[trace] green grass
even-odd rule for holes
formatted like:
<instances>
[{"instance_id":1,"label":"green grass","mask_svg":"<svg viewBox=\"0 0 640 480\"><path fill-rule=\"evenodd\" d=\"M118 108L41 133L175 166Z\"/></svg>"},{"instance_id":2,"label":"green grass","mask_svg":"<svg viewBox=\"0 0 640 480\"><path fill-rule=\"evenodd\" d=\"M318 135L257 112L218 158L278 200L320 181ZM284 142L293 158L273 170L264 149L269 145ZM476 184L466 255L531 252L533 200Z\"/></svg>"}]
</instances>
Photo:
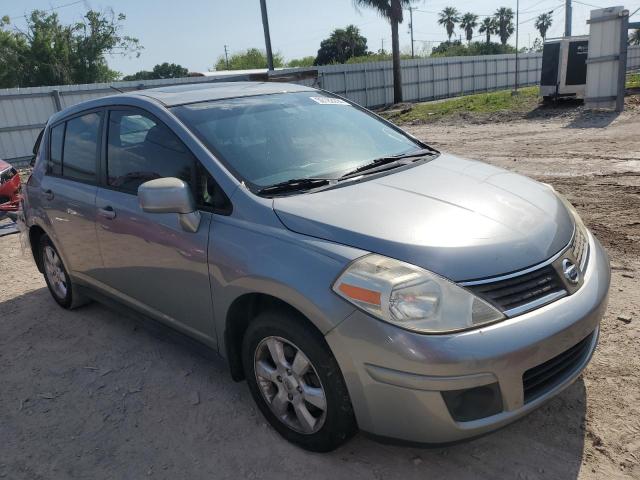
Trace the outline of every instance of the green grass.
<instances>
[{"instance_id":1,"label":"green grass","mask_svg":"<svg viewBox=\"0 0 640 480\"><path fill-rule=\"evenodd\" d=\"M628 75L627 79L626 88L640 88L640 73L634 73L636 74L632 74Z\"/></svg>"},{"instance_id":2,"label":"green grass","mask_svg":"<svg viewBox=\"0 0 640 480\"><path fill-rule=\"evenodd\" d=\"M537 106L539 87L527 87L519 90L519 95L512 97L511 90L507 90L488 93L469 95L441 101L415 104L401 110L390 110L380 114L396 123L418 122L419 123L432 121L457 114L489 114L504 111L527 111Z\"/></svg>"}]
</instances>

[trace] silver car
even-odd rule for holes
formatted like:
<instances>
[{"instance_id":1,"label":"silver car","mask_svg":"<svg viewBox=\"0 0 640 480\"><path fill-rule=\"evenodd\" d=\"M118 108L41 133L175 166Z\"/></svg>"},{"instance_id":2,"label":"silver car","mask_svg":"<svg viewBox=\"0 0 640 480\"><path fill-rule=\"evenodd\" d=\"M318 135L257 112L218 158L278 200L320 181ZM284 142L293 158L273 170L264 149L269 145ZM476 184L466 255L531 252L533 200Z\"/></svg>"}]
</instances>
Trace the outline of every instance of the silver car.
<instances>
[{"instance_id":1,"label":"silver car","mask_svg":"<svg viewBox=\"0 0 640 480\"><path fill-rule=\"evenodd\" d=\"M285 438L309 450L329 452L360 430L377 437L422 444L445 443L477 436L510 423L538 407L572 383L587 365L597 344L600 320L606 307L610 278L609 257L572 208L552 187L489 165L441 153L372 113L330 93L299 85L248 82L192 85L146 90L88 101L53 115L45 128L23 202L23 236L57 304L74 309L91 299L121 303L198 340L226 357L234 380L246 379L256 403L268 421Z\"/></svg>"}]
</instances>

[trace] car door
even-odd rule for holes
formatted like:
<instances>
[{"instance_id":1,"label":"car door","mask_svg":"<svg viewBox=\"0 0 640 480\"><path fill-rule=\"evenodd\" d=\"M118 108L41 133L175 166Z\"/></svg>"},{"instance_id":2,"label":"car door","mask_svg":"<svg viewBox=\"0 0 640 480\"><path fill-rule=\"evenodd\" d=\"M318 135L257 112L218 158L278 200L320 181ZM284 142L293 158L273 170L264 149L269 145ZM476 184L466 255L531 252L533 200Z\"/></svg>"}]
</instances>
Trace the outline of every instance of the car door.
<instances>
[{"instance_id":1,"label":"car door","mask_svg":"<svg viewBox=\"0 0 640 480\"><path fill-rule=\"evenodd\" d=\"M103 111L96 110L81 113L52 126L49 133L46 171L39 186L38 198L49 223L49 232L61 253L70 273L76 277L84 275L91 277L102 265L95 228L96 208L98 152L100 148Z\"/></svg>"},{"instance_id":2,"label":"car door","mask_svg":"<svg viewBox=\"0 0 640 480\"><path fill-rule=\"evenodd\" d=\"M208 272L207 249L211 213L202 209L199 229L194 233L183 230L179 223L177 214L146 213L138 206L137 187L148 180L165 177L177 177L190 184L197 205L203 205L202 190L196 182L203 176L203 169L196 158L169 128L151 114L138 109L119 108L109 110L105 138L103 180L97 194L97 233L103 264L97 278L123 300L151 315L175 327L209 342L214 341L215 337Z\"/></svg>"}]
</instances>

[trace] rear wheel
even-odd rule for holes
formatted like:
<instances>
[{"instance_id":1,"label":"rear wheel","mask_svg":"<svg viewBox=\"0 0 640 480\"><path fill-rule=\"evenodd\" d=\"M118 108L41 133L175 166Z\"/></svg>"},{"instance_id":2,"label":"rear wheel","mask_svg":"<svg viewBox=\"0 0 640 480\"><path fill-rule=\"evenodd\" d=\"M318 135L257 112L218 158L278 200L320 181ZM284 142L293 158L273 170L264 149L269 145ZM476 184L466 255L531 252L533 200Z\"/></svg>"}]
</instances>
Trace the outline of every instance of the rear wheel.
<instances>
[{"instance_id":1,"label":"rear wheel","mask_svg":"<svg viewBox=\"0 0 640 480\"><path fill-rule=\"evenodd\" d=\"M64 308L71 309L86 303L86 299L77 292L71 280L60 255L48 236L44 233L39 240L39 256L43 267L45 280L51 294L56 302Z\"/></svg>"},{"instance_id":2,"label":"rear wheel","mask_svg":"<svg viewBox=\"0 0 640 480\"><path fill-rule=\"evenodd\" d=\"M308 327L305 320L287 311L262 312L249 327L243 340L243 367L253 397L265 417L284 438L308 450L324 452L335 449L351 437L357 429L348 393L338 365L320 333Z\"/></svg>"}]
</instances>

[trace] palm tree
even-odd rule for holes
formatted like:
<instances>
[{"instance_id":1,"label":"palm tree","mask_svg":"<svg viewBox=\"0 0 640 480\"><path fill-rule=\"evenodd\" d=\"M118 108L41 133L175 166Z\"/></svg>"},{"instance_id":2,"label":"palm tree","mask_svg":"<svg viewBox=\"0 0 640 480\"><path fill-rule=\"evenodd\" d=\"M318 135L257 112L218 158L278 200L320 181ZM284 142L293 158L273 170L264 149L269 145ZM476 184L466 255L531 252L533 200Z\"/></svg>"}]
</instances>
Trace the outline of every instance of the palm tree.
<instances>
[{"instance_id":1,"label":"palm tree","mask_svg":"<svg viewBox=\"0 0 640 480\"><path fill-rule=\"evenodd\" d=\"M499 34L502 45L505 46L509 37L512 35L515 29L513 22L514 12L511 8L501 7L495 12L494 17L496 22L497 28L497 33Z\"/></svg>"},{"instance_id":2,"label":"palm tree","mask_svg":"<svg viewBox=\"0 0 640 480\"><path fill-rule=\"evenodd\" d=\"M355 7L367 7L378 11L380 15L389 20L391 25L392 39L393 72L394 94L394 103L398 103L402 102L402 94L401 73L400 56L399 35L398 31L399 25L403 20L403 8L410 7L414 0L353 0Z\"/></svg>"},{"instance_id":3,"label":"palm tree","mask_svg":"<svg viewBox=\"0 0 640 480\"><path fill-rule=\"evenodd\" d=\"M438 23L446 28L447 34L450 43L452 36L454 32L455 26L460 20L460 15L458 11L455 7L445 7L439 14Z\"/></svg>"},{"instance_id":4,"label":"palm tree","mask_svg":"<svg viewBox=\"0 0 640 480\"><path fill-rule=\"evenodd\" d=\"M475 28L478 24L477 19L478 21L478 15L469 12L464 14L461 18L460 23L460 28L464 30L466 37L467 42L470 43L473 37L473 32Z\"/></svg>"},{"instance_id":5,"label":"palm tree","mask_svg":"<svg viewBox=\"0 0 640 480\"><path fill-rule=\"evenodd\" d=\"M486 34L486 43L489 44L491 43L491 35L497 33L496 22L495 24L495 19L490 17L486 17L480 25L479 32Z\"/></svg>"},{"instance_id":6,"label":"palm tree","mask_svg":"<svg viewBox=\"0 0 640 480\"><path fill-rule=\"evenodd\" d=\"M640 45L640 27L638 30L637 28L634 32L633 31L629 37L629 44L632 45Z\"/></svg>"},{"instance_id":7,"label":"palm tree","mask_svg":"<svg viewBox=\"0 0 640 480\"><path fill-rule=\"evenodd\" d=\"M547 13L543 13L537 17L534 26L539 31L543 41L545 40L546 34L548 30L552 24L553 19L552 18L552 13L551 11Z\"/></svg>"}]
</instances>

